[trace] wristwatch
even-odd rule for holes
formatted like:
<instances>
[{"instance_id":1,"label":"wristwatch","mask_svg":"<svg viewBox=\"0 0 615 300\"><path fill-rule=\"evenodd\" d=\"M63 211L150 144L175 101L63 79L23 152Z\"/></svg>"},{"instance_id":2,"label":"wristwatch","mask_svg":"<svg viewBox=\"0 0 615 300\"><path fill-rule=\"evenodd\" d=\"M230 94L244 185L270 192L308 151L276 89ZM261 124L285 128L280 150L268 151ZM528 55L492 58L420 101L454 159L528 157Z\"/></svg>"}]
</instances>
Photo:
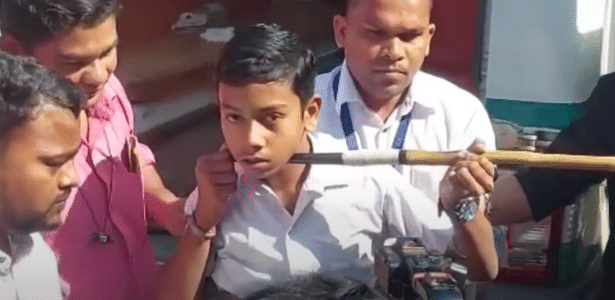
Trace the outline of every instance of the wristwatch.
<instances>
[{"instance_id":1,"label":"wristwatch","mask_svg":"<svg viewBox=\"0 0 615 300\"><path fill-rule=\"evenodd\" d=\"M461 199L453 211L446 211L449 216L454 220L458 221L463 224L468 222L474 219L478 213L480 202L480 198L475 196L472 196Z\"/></svg>"}]
</instances>

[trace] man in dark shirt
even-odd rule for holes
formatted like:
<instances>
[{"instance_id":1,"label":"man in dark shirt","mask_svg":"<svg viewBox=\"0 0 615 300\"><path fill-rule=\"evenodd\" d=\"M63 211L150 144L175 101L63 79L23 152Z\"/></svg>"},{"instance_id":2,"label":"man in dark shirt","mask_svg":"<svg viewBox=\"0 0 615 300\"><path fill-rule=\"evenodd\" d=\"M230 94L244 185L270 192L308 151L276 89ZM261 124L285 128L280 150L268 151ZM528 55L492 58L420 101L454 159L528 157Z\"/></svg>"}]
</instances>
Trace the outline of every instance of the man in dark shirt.
<instances>
[{"instance_id":1,"label":"man in dark shirt","mask_svg":"<svg viewBox=\"0 0 615 300\"><path fill-rule=\"evenodd\" d=\"M606 179L608 184L608 192L610 205L610 225L615 224L615 173L596 173L573 171L565 171L546 169L530 169L511 176L502 178L496 181L491 196L492 207L488 216L494 225L499 224L509 224L542 219L558 208L573 203L576 197L585 191L591 186ZM615 155L615 72L601 78L588 100L584 103L585 109L585 116L561 132L546 151L556 153L594 155ZM614 299L615 295L615 239L610 237L603 257L604 281L600 299Z\"/></svg>"}]
</instances>

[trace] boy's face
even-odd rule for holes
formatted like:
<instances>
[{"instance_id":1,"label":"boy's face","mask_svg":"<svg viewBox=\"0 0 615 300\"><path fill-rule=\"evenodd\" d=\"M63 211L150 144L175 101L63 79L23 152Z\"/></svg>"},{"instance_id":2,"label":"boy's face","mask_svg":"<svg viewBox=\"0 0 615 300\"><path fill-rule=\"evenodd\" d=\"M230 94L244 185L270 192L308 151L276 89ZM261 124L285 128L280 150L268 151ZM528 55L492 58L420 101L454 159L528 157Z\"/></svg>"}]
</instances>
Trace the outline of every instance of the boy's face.
<instances>
[{"instance_id":1,"label":"boy's face","mask_svg":"<svg viewBox=\"0 0 615 300\"><path fill-rule=\"evenodd\" d=\"M16 128L10 131L3 142L7 142L0 151L0 230L25 233L56 228L61 223L60 214L73 187L77 185L78 181L74 168L73 159L80 145L79 128L79 121L70 110L51 106L42 106L34 119L27 120Z\"/></svg>"},{"instance_id":2,"label":"boy's face","mask_svg":"<svg viewBox=\"0 0 615 300\"><path fill-rule=\"evenodd\" d=\"M117 50L118 39L116 28L116 15L111 15L101 23L93 27L77 27L69 32L34 46L32 55L45 67L65 77L83 89L87 94L88 99L86 107L93 107L99 100L103 88L117 67Z\"/></svg>"},{"instance_id":3,"label":"boy's face","mask_svg":"<svg viewBox=\"0 0 615 300\"><path fill-rule=\"evenodd\" d=\"M242 86L232 86L221 82L218 88L219 105L221 112L221 125L225 141L234 158L242 167L246 171L261 179L265 179L274 174L287 164L291 156L301 150L302 145L307 143L306 131L314 129L316 125L321 101L316 95L302 108L300 97L293 91L290 82L269 82L267 83L253 83Z\"/></svg>"}]
</instances>

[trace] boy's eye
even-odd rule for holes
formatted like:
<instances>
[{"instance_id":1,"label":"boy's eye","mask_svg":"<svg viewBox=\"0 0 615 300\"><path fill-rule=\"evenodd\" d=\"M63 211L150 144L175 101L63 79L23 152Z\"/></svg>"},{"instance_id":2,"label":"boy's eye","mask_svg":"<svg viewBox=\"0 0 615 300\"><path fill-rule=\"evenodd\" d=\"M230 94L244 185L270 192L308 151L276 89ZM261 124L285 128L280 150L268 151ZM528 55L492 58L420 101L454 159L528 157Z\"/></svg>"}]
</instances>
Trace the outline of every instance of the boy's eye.
<instances>
[{"instance_id":1,"label":"boy's eye","mask_svg":"<svg viewBox=\"0 0 615 300\"><path fill-rule=\"evenodd\" d=\"M240 116L237 114L226 114L225 119L229 121L234 122L240 119Z\"/></svg>"},{"instance_id":2,"label":"boy's eye","mask_svg":"<svg viewBox=\"0 0 615 300\"><path fill-rule=\"evenodd\" d=\"M270 123L277 121L279 119L284 117L284 115L280 114L270 114L265 117L265 120Z\"/></svg>"}]
</instances>

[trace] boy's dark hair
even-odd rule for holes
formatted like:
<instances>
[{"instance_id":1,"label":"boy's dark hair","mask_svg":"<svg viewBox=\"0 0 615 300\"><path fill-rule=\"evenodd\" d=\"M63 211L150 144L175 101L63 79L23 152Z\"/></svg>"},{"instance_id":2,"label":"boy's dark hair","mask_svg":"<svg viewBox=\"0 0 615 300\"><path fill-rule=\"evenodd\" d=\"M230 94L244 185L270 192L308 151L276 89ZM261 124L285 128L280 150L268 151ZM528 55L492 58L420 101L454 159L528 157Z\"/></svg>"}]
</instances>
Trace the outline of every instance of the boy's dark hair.
<instances>
[{"instance_id":1,"label":"boy's dark hair","mask_svg":"<svg viewBox=\"0 0 615 300\"><path fill-rule=\"evenodd\" d=\"M315 274L303 277L298 277L288 282L278 285L270 287L252 294L245 298L247 300L342 300L389 300L387 296L375 291L365 284L353 279L332 277Z\"/></svg>"},{"instance_id":2,"label":"boy's dark hair","mask_svg":"<svg viewBox=\"0 0 615 300\"><path fill-rule=\"evenodd\" d=\"M110 16L118 14L121 9L121 0L0 0L0 9L1 30L3 34L9 34L25 46L30 48L53 37L67 32L79 26L92 27L101 23Z\"/></svg>"},{"instance_id":3,"label":"boy's dark hair","mask_svg":"<svg viewBox=\"0 0 615 300\"><path fill-rule=\"evenodd\" d=\"M234 36L222 49L217 68L217 83L223 83L234 86L241 86L251 83L263 83L277 81L289 81L295 93L300 97L302 104L306 104L309 99L314 95L314 90L316 71L314 54L309 48L300 42L297 35L282 29L276 24L269 25L265 24L256 24L245 30L239 31Z\"/></svg>"},{"instance_id":4,"label":"boy's dark hair","mask_svg":"<svg viewBox=\"0 0 615 300\"><path fill-rule=\"evenodd\" d=\"M70 109L77 116L87 98L82 92L66 79L56 76L39 65L30 58L15 57L0 51L0 145L5 144L4 140L10 131L19 126L25 120L36 117L37 109L43 105L50 105Z\"/></svg>"}]
</instances>

